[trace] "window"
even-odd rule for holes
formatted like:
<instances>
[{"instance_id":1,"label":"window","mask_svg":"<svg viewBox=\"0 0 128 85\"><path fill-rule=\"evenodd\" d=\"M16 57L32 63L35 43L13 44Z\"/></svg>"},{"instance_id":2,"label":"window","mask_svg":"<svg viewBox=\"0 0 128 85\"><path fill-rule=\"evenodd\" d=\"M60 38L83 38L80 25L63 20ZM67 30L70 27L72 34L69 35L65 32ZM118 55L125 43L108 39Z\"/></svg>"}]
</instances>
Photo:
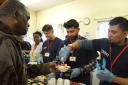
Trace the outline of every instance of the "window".
<instances>
[{"instance_id":1,"label":"window","mask_svg":"<svg viewBox=\"0 0 128 85\"><path fill-rule=\"evenodd\" d=\"M99 35L96 37L101 38L107 38L108 36L108 31L109 25L109 21L102 21L98 22L98 31L97 35Z\"/></svg>"},{"instance_id":2,"label":"window","mask_svg":"<svg viewBox=\"0 0 128 85\"><path fill-rule=\"evenodd\" d=\"M59 38L64 40L65 39L66 31L64 27L63 28L63 24L54 24L52 25L53 27L55 36L59 37Z\"/></svg>"}]
</instances>

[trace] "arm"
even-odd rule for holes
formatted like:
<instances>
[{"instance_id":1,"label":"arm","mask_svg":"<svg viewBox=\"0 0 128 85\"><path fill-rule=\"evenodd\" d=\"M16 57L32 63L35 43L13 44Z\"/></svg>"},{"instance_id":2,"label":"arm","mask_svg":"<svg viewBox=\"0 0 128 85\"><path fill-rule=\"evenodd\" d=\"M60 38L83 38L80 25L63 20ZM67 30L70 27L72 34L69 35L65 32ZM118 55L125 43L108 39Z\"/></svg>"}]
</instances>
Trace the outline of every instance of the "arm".
<instances>
[{"instance_id":1,"label":"arm","mask_svg":"<svg viewBox=\"0 0 128 85\"><path fill-rule=\"evenodd\" d=\"M27 66L27 74L28 76L33 78L40 75L46 75L50 73L50 63L43 63L39 64L35 64L37 65L31 64L33 65L29 64Z\"/></svg>"},{"instance_id":2,"label":"arm","mask_svg":"<svg viewBox=\"0 0 128 85\"><path fill-rule=\"evenodd\" d=\"M88 65L86 65L83 67L83 71L85 74L90 72L94 70L96 68L95 63L96 65L96 59L94 59L90 61Z\"/></svg>"},{"instance_id":3,"label":"arm","mask_svg":"<svg viewBox=\"0 0 128 85\"><path fill-rule=\"evenodd\" d=\"M92 40L89 40L85 39L83 40L77 40L77 41L73 43L68 45L69 49L72 50L73 50L77 48L87 49L88 50L92 50L93 48Z\"/></svg>"},{"instance_id":4,"label":"arm","mask_svg":"<svg viewBox=\"0 0 128 85\"><path fill-rule=\"evenodd\" d=\"M101 70L102 69L97 69L97 77L102 81L106 81L110 83L113 82L120 85L128 85L128 78L119 77L115 75L107 69Z\"/></svg>"},{"instance_id":5,"label":"arm","mask_svg":"<svg viewBox=\"0 0 128 85\"><path fill-rule=\"evenodd\" d=\"M93 61L90 61L88 65L86 65L82 68L83 67L75 68L71 69L71 73L70 77L71 79L74 78L78 77L79 75L84 73L85 74L89 73L93 70L95 69L95 60L91 60Z\"/></svg>"},{"instance_id":6,"label":"arm","mask_svg":"<svg viewBox=\"0 0 128 85\"><path fill-rule=\"evenodd\" d=\"M122 85L128 85L128 78L124 78L116 76L113 80L112 82Z\"/></svg>"}]
</instances>

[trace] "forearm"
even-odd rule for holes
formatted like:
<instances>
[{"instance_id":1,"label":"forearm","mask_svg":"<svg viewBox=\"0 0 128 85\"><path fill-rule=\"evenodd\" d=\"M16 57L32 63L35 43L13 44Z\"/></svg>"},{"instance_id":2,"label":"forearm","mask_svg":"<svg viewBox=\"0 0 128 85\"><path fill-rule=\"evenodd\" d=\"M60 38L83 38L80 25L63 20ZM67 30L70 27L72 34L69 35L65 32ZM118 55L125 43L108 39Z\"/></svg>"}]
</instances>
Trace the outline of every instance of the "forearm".
<instances>
[{"instance_id":1,"label":"forearm","mask_svg":"<svg viewBox=\"0 0 128 85\"><path fill-rule=\"evenodd\" d=\"M38 64L34 65L28 64L27 67L28 75L29 77L33 77L41 75L46 75L50 73L50 63L41 63L43 64Z\"/></svg>"},{"instance_id":2,"label":"forearm","mask_svg":"<svg viewBox=\"0 0 128 85\"><path fill-rule=\"evenodd\" d=\"M76 49L80 47L80 40L78 40L73 43L68 45L69 49L72 50Z\"/></svg>"},{"instance_id":3,"label":"forearm","mask_svg":"<svg viewBox=\"0 0 128 85\"><path fill-rule=\"evenodd\" d=\"M77 41L73 43L68 45L70 50L75 50L73 49L80 48L90 50L94 49L93 48L92 44L92 40L89 40L85 39L83 40L77 40Z\"/></svg>"},{"instance_id":4,"label":"forearm","mask_svg":"<svg viewBox=\"0 0 128 85\"><path fill-rule=\"evenodd\" d=\"M112 82L122 85L128 85L128 78L124 78L118 77L116 76L113 80Z\"/></svg>"}]
</instances>

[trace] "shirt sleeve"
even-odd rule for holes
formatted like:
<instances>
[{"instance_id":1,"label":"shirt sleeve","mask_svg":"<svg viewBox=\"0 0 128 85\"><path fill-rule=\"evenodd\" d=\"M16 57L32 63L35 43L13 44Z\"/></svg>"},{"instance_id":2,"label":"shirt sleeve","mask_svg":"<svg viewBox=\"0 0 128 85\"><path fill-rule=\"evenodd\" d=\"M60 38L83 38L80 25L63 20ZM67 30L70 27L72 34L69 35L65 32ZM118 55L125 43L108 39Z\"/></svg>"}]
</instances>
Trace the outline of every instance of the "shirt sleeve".
<instances>
[{"instance_id":1,"label":"shirt sleeve","mask_svg":"<svg viewBox=\"0 0 128 85\"><path fill-rule=\"evenodd\" d=\"M84 66L83 69L83 73L87 74L88 73L92 71L96 68L96 64L95 66L97 60L96 59L92 59L89 63L89 64Z\"/></svg>"},{"instance_id":2,"label":"shirt sleeve","mask_svg":"<svg viewBox=\"0 0 128 85\"><path fill-rule=\"evenodd\" d=\"M107 46L109 42L107 38L102 38L100 39L96 39L92 40L92 45L94 50L95 49L97 51L99 51L103 48Z\"/></svg>"},{"instance_id":3,"label":"shirt sleeve","mask_svg":"<svg viewBox=\"0 0 128 85\"><path fill-rule=\"evenodd\" d=\"M88 39L80 40L79 41L80 48L89 50L93 50L100 51L100 50L102 46L103 44L104 46L104 43L108 42L108 39L104 38L103 39L99 39L89 40Z\"/></svg>"},{"instance_id":4,"label":"shirt sleeve","mask_svg":"<svg viewBox=\"0 0 128 85\"><path fill-rule=\"evenodd\" d=\"M85 74L90 72L94 70L96 67L96 63L98 55L97 51L93 50L89 50L91 51L87 51L90 52L88 54L89 58L88 56L89 60L88 58L89 62L88 64L83 66L83 71Z\"/></svg>"},{"instance_id":5,"label":"shirt sleeve","mask_svg":"<svg viewBox=\"0 0 128 85\"><path fill-rule=\"evenodd\" d=\"M93 48L92 40L89 40L85 39L83 40L79 40L79 42L80 48L90 50L94 49Z\"/></svg>"}]
</instances>

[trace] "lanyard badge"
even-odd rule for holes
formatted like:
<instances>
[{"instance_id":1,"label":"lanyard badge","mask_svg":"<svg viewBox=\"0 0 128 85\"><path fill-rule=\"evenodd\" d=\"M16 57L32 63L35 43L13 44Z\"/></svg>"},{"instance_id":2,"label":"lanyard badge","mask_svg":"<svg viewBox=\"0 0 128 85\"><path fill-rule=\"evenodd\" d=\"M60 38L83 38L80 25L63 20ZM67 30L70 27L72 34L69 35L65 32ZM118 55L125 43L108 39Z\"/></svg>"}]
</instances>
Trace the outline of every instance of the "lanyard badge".
<instances>
[{"instance_id":1,"label":"lanyard badge","mask_svg":"<svg viewBox=\"0 0 128 85\"><path fill-rule=\"evenodd\" d=\"M70 56L69 60L75 62L76 62L76 57L72 56Z\"/></svg>"},{"instance_id":2,"label":"lanyard badge","mask_svg":"<svg viewBox=\"0 0 128 85\"><path fill-rule=\"evenodd\" d=\"M49 57L50 55L49 51L48 53L47 51L45 54L45 57Z\"/></svg>"}]
</instances>

